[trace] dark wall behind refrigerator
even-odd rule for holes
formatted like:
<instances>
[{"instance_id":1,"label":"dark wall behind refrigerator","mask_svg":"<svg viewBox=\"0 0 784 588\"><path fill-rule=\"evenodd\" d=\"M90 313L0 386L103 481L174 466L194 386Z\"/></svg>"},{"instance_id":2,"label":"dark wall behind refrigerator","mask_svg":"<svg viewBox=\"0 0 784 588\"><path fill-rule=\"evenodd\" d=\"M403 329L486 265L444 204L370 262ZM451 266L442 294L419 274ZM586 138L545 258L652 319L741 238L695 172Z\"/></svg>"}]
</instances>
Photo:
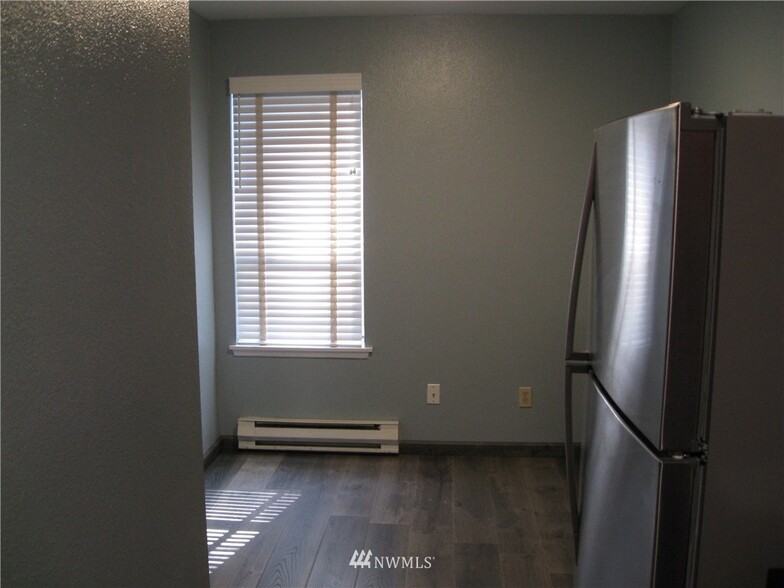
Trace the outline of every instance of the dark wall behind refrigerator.
<instances>
[{"instance_id":1,"label":"dark wall behind refrigerator","mask_svg":"<svg viewBox=\"0 0 784 588\"><path fill-rule=\"evenodd\" d=\"M674 15L672 27L672 101L687 100L706 110L717 111L765 109L776 114L784 114L784 14L784 2L691 2Z\"/></svg>"}]
</instances>

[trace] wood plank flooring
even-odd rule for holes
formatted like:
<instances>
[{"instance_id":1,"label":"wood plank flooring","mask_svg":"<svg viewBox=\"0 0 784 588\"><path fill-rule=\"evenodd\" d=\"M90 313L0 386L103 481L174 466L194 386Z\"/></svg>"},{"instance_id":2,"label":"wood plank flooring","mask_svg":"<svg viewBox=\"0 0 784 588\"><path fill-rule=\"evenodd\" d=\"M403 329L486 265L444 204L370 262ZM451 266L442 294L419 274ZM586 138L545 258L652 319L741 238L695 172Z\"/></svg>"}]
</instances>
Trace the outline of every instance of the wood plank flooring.
<instances>
[{"instance_id":1,"label":"wood plank flooring","mask_svg":"<svg viewBox=\"0 0 784 588\"><path fill-rule=\"evenodd\" d=\"M204 473L212 587L463 588L541 588L571 586L574 561L562 460L546 457L407 455L392 456L294 453L243 452L221 454Z\"/></svg>"}]
</instances>

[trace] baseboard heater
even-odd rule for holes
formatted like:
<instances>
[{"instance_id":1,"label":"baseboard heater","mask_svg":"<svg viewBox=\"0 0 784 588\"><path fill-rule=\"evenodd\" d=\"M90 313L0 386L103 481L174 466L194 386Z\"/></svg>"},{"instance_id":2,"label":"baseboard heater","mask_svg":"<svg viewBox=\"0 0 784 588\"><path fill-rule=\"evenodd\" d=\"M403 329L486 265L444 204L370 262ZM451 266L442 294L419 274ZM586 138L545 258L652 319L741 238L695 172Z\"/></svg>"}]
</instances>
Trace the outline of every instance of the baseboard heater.
<instances>
[{"instance_id":1,"label":"baseboard heater","mask_svg":"<svg viewBox=\"0 0 784 588\"><path fill-rule=\"evenodd\" d=\"M345 420L301 419L284 419L249 417L240 417L238 421L238 449L302 451L381 453L397 454L399 450L399 421Z\"/></svg>"}]
</instances>

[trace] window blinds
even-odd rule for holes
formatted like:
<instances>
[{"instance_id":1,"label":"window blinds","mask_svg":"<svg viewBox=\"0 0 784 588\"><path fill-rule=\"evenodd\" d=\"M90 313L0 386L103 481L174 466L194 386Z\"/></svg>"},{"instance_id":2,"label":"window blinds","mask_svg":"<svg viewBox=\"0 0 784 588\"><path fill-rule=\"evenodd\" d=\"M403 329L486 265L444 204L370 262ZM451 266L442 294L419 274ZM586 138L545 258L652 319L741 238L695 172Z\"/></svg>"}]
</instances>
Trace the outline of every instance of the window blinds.
<instances>
[{"instance_id":1,"label":"window blinds","mask_svg":"<svg viewBox=\"0 0 784 588\"><path fill-rule=\"evenodd\" d=\"M361 83L360 76L283 76L231 79L235 277L237 345L288 347L364 347L363 308L362 150Z\"/></svg>"}]
</instances>

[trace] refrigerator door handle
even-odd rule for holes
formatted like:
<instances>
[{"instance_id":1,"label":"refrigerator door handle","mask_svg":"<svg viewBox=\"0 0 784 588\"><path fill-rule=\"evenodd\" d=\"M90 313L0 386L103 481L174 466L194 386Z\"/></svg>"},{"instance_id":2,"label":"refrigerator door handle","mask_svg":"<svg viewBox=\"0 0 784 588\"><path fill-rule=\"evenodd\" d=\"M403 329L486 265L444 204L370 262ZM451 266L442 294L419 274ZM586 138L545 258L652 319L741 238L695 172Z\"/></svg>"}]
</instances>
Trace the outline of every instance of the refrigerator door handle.
<instances>
[{"instance_id":1,"label":"refrigerator door handle","mask_svg":"<svg viewBox=\"0 0 784 588\"><path fill-rule=\"evenodd\" d=\"M587 362L591 359L589 352L578 352L574 350L575 326L581 274L590 216L594 201L596 168L596 143L593 144L591 164L586 188L574 257L572 272L567 322L566 343L566 349L565 358L567 362Z\"/></svg>"},{"instance_id":2,"label":"refrigerator door handle","mask_svg":"<svg viewBox=\"0 0 784 588\"><path fill-rule=\"evenodd\" d=\"M596 144L594 143L592 153L591 164L586 188L573 264L567 322L566 345L565 388L564 392L565 454L567 483L569 491L570 508L575 552L577 556L579 541L579 510L577 496L577 480L574 454L573 425L572 376L576 373L588 373L590 368L590 352L578 352L574 350L575 327L580 281L591 210L594 202L596 167Z\"/></svg>"}]
</instances>

